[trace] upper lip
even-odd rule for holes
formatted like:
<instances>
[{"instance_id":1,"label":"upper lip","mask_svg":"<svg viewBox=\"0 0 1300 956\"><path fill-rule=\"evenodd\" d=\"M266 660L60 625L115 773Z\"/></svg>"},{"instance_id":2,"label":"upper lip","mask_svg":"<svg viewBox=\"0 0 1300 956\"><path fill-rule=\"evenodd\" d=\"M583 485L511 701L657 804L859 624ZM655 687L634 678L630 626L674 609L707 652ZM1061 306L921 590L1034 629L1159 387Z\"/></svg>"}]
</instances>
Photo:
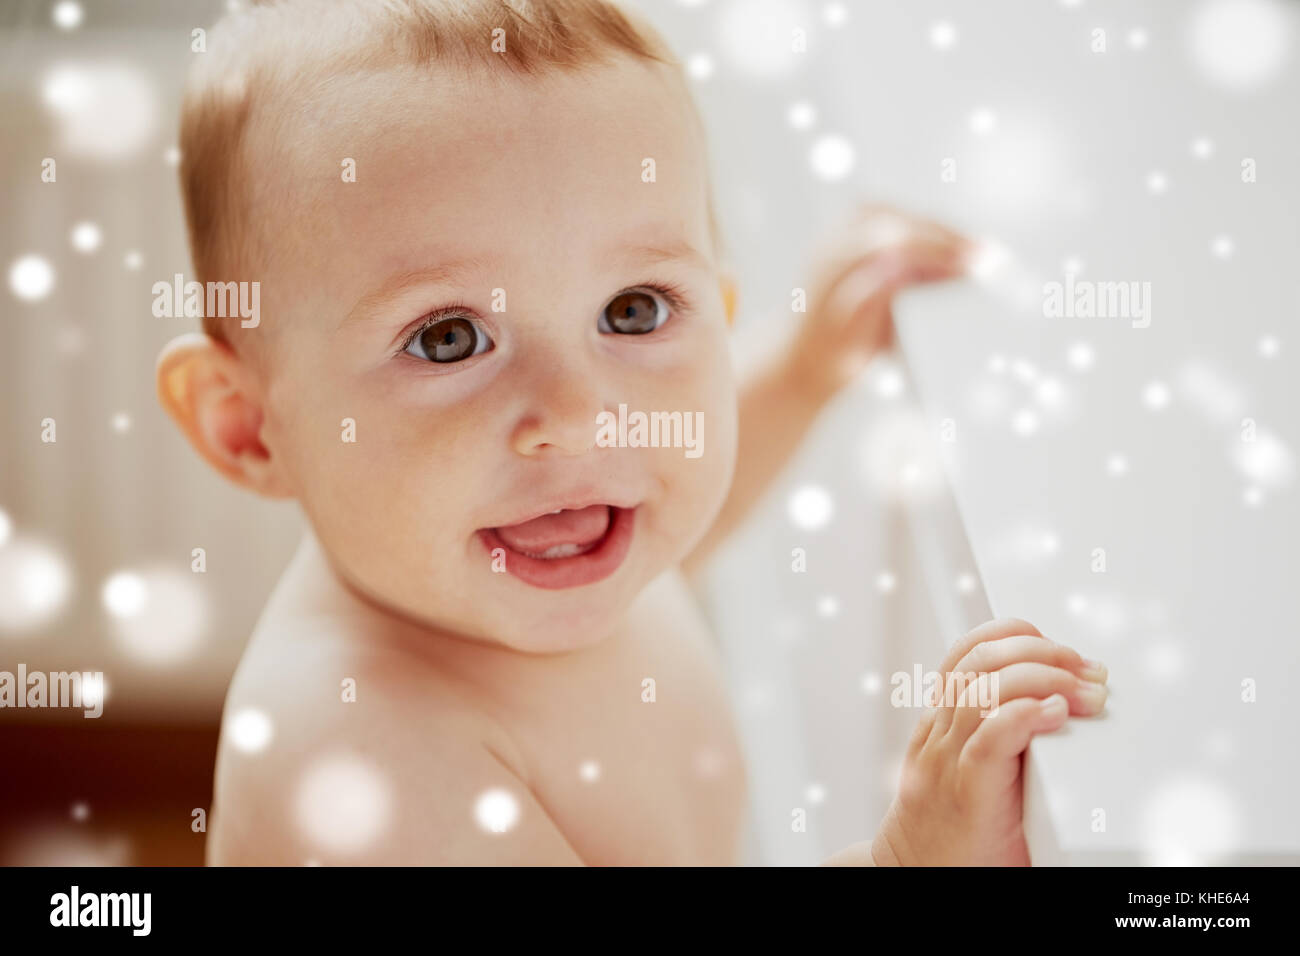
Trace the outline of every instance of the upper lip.
<instances>
[{"instance_id":1,"label":"upper lip","mask_svg":"<svg viewBox=\"0 0 1300 956\"><path fill-rule=\"evenodd\" d=\"M539 505L531 507L528 511L519 513L514 517L487 527L494 528L513 526L560 510L578 510L600 504L626 509L636 507L638 503L625 497L577 494L568 496L561 496L549 499Z\"/></svg>"}]
</instances>

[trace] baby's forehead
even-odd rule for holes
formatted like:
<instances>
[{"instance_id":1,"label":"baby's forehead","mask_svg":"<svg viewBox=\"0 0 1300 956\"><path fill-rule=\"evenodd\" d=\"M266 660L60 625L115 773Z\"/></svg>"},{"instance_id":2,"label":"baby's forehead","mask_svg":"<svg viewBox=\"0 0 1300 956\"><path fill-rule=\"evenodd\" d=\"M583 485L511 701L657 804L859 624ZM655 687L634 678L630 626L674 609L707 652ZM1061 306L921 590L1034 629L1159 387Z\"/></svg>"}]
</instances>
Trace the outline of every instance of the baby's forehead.
<instances>
[{"instance_id":1,"label":"baby's forehead","mask_svg":"<svg viewBox=\"0 0 1300 956\"><path fill-rule=\"evenodd\" d=\"M277 218L301 244L307 237L322 257L330 247L364 259L422 258L422 248L455 248L475 254L506 237L517 240L521 232L534 244L576 243L595 234L654 224L657 232L674 231L702 248L709 246L708 171L701 131L686 93L670 70L621 58L610 65L584 72L558 71L535 77L517 77L485 71L402 67L345 74L323 80L304 97L262 116L248 145L252 163L268 174L256 176L259 209L280 209Z\"/></svg>"},{"instance_id":2,"label":"baby's forehead","mask_svg":"<svg viewBox=\"0 0 1300 956\"><path fill-rule=\"evenodd\" d=\"M249 161L274 180L277 172L321 185L364 183L362 163L376 164L370 172L400 172L406 169L462 171L466 161L486 174L499 167L557 172L545 164L577 158L579 145L589 154L618 161L634 157L629 173L645 186L660 183L659 170L681 183L691 171L703 173L702 132L678 76L660 66L618 57L614 62L579 72L554 70L538 76L518 77L504 71L406 66L354 71L324 77L297 96L268 99L251 124L248 146ZM345 158L355 163L355 178L342 175ZM650 159L652 176L640 167Z\"/></svg>"}]
</instances>

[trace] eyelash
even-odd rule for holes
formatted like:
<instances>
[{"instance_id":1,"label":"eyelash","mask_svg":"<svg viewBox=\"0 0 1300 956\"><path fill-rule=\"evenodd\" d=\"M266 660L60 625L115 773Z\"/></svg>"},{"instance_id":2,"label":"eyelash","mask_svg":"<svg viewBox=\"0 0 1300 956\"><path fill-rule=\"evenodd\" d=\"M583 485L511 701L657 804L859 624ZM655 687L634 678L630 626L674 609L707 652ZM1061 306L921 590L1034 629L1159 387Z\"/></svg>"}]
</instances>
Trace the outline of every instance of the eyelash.
<instances>
[{"instance_id":1,"label":"eyelash","mask_svg":"<svg viewBox=\"0 0 1300 956\"><path fill-rule=\"evenodd\" d=\"M451 317L467 315L471 311L464 303L457 301L449 305L441 308L430 314L410 333L406 336L395 354L400 355L408 350L414 341L426 330L439 322Z\"/></svg>"},{"instance_id":2,"label":"eyelash","mask_svg":"<svg viewBox=\"0 0 1300 956\"><path fill-rule=\"evenodd\" d=\"M690 302L686 291L680 286L671 282L649 282L629 287L629 289L648 289L664 296L674 313L684 313L690 311Z\"/></svg>"},{"instance_id":3,"label":"eyelash","mask_svg":"<svg viewBox=\"0 0 1300 956\"><path fill-rule=\"evenodd\" d=\"M684 289L675 283L666 282L648 282L629 286L617 293L637 289L647 289L663 296L674 315L691 311L691 303ZM405 337L396 353L399 356L407 351L415 340L426 330L441 321L454 316L467 316L473 311L462 302L456 301L431 313L410 333Z\"/></svg>"}]
</instances>

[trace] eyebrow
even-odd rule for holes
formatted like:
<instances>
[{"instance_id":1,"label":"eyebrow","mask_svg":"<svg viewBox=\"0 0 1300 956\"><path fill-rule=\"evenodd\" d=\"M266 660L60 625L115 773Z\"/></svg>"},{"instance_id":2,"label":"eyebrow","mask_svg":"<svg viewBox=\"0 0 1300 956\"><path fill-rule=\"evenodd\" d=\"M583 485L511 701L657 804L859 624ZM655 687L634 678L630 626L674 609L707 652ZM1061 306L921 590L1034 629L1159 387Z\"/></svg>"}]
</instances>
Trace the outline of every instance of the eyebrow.
<instances>
[{"instance_id":1,"label":"eyebrow","mask_svg":"<svg viewBox=\"0 0 1300 956\"><path fill-rule=\"evenodd\" d=\"M494 264L494 260L481 256L468 256L423 269L405 270L392 274L374 289L361 297L346 314L341 325L346 325L373 312L398 299L413 288L438 284L457 284L467 276L486 273ZM617 245L608 253L604 262L617 265L631 265L645 263L656 265L674 262L706 271L712 268L710 259L685 240L677 239L664 242L633 242Z\"/></svg>"},{"instance_id":2,"label":"eyebrow","mask_svg":"<svg viewBox=\"0 0 1300 956\"><path fill-rule=\"evenodd\" d=\"M633 243L622 245L613 250L609 258L620 262L633 263L647 262L657 264L668 262L678 262L706 270L711 268L711 261L707 257L687 241L678 239L663 243Z\"/></svg>"},{"instance_id":3,"label":"eyebrow","mask_svg":"<svg viewBox=\"0 0 1300 956\"><path fill-rule=\"evenodd\" d=\"M491 263L480 257L465 257L424 269L404 270L391 275L375 288L361 297L346 314L341 325L346 325L375 311L381 307L398 299L410 290L424 285L445 284L454 284L469 274L485 272Z\"/></svg>"}]
</instances>

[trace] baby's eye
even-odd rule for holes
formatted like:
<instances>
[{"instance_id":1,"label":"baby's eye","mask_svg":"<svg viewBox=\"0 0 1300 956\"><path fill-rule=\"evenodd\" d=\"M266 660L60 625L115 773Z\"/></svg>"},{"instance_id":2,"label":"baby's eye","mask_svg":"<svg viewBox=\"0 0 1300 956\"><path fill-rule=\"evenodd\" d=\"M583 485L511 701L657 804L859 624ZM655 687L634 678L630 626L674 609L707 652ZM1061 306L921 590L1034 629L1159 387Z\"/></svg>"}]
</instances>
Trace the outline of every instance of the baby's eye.
<instances>
[{"instance_id":1,"label":"baby's eye","mask_svg":"<svg viewBox=\"0 0 1300 956\"><path fill-rule=\"evenodd\" d=\"M492 344L491 339L468 318L457 315L435 320L415 333L404 351L419 358L436 363L455 363L490 349Z\"/></svg>"},{"instance_id":2,"label":"baby's eye","mask_svg":"<svg viewBox=\"0 0 1300 956\"><path fill-rule=\"evenodd\" d=\"M652 332L659 328L669 317L670 305L662 293L647 288L622 291L604 307L598 319L598 327L600 332L638 335Z\"/></svg>"}]
</instances>

